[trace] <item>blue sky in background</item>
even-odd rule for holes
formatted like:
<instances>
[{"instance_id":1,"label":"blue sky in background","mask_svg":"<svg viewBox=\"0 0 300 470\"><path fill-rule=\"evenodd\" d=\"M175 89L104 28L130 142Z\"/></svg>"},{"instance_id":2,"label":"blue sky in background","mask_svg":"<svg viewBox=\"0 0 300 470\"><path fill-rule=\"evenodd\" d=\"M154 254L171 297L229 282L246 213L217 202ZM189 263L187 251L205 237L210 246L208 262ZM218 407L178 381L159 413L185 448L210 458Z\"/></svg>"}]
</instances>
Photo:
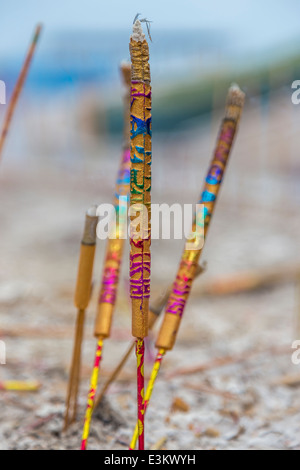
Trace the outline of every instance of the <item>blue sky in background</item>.
<instances>
[{"instance_id":1,"label":"blue sky in background","mask_svg":"<svg viewBox=\"0 0 300 470\"><path fill-rule=\"evenodd\" d=\"M129 29L135 14L139 12L153 21L152 31L155 39L155 29L208 29L230 32L239 47L250 49L261 47L267 47L299 37L300 21L300 0L248 0L212 0L208 1L198 0L164 0L110 0L106 1L96 0L52 0L47 2L39 0L10 0L9 2L2 0L0 24L1 35L0 52L1 56L23 49L28 40L34 24L41 20L44 24L48 35L59 31L78 30Z\"/></svg>"},{"instance_id":2,"label":"blue sky in background","mask_svg":"<svg viewBox=\"0 0 300 470\"><path fill-rule=\"evenodd\" d=\"M0 63L1 77L11 90L22 63L35 26L40 21L45 26L26 85L26 90L60 89L73 86L78 87L91 83L112 84L120 80L118 66L121 60L129 58L128 42L134 16L139 13L153 21L151 29L153 40L150 49L153 77L161 82L181 79L194 73L205 74L215 70L252 68L290 55L298 51L300 40L300 0L212 0L208 1L198 0L148 0L53 0L49 1L33 0L11 0L6 2L2 0L0 22L1 37L0 46Z\"/></svg>"}]
</instances>

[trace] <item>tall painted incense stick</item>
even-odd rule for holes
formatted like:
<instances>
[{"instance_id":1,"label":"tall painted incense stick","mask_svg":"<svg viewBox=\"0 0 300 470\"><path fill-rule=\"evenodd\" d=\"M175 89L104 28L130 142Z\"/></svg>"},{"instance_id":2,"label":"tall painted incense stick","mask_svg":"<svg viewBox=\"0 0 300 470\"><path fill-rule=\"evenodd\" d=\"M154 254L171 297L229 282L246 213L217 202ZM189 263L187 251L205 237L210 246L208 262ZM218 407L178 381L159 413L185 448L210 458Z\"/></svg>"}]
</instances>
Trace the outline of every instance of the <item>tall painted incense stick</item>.
<instances>
[{"instance_id":1,"label":"tall painted incense stick","mask_svg":"<svg viewBox=\"0 0 300 470\"><path fill-rule=\"evenodd\" d=\"M78 392L80 376L81 358L81 352L86 309L89 303L91 294L93 268L96 244L96 231L98 220L96 213L96 206L92 206L86 213L83 237L81 242L80 257L74 301L75 306L78 310L76 323L75 336L67 393L66 404L66 409L64 423L64 431L68 428L69 424L76 421Z\"/></svg>"},{"instance_id":2,"label":"tall painted incense stick","mask_svg":"<svg viewBox=\"0 0 300 470\"><path fill-rule=\"evenodd\" d=\"M108 241L100 292L94 333L97 340L97 345L94 366L91 379L90 390L88 396L86 412L81 446L81 450L86 450L92 416L97 388L100 363L102 356L103 340L109 337L110 333L114 309L117 295L117 291L125 237L124 231L127 224L127 214L120 214L121 198L128 199L130 180L130 150L129 119L130 97L131 69L131 64L124 63L121 66L122 75L126 88L124 100L124 145L119 172L117 179L114 206L117 214L116 233L111 233Z\"/></svg>"},{"instance_id":3,"label":"tall painted incense stick","mask_svg":"<svg viewBox=\"0 0 300 470\"><path fill-rule=\"evenodd\" d=\"M149 403L154 385L163 357L167 350L171 350L175 344L176 338L186 303L188 299L198 263L202 252L202 248L194 250L184 250L173 288L168 300L164 318L161 328L158 335L156 346L159 350L155 361L147 389L145 400L145 410ZM243 108L245 96L238 86L234 85L229 90L225 114L221 127L216 149L206 178L203 191L199 203L204 205L204 235L206 235L210 222L228 160ZM132 441L130 445L130 449L134 449L136 445L137 435L137 425L135 431ZM193 231L195 234L196 228L196 221L193 222Z\"/></svg>"},{"instance_id":4,"label":"tall painted incense stick","mask_svg":"<svg viewBox=\"0 0 300 470\"><path fill-rule=\"evenodd\" d=\"M98 407L106 393L111 384L115 381L132 353L135 347L135 340L130 345L127 351L122 358L119 363L108 378L104 384L100 393L95 402L95 409ZM163 296L159 296L150 307L148 317L148 327L150 331L153 328L161 313L166 304L172 289L172 284L166 291ZM204 270L203 266L198 265L195 277L198 277Z\"/></svg>"},{"instance_id":5,"label":"tall painted incense stick","mask_svg":"<svg viewBox=\"0 0 300 470\"><path fill-rule=\"evenodd\" d=\"M152 156L151 147L151 96L149 54L148 44L143 33L140 20L135 20L133 27L133 33L130 39L131 71L131 107L130 111L131 127L131 160L130 183L130 210L134 206L141 219L138 225L134 224L135 216L131 211L130 260L130 294L132 301L132 333L136 340L137 374L138 429L139 450L144 450L144 339L148 333L148 313L149 307L150 285L151 205L151 160ZM139 225L139 234L136 230Z\"/></svg>"},{"instance_id":6,"label":"tall painted incense stick","mask_svg":"<svg viewBox=\"0 0 300 470\"><path fill-rule=\"evenodd\" d=\"M17 102L21 92L29 69L36 47L41 32L42 26L37 24L34 34L33 38L28 50L26 57L16 84L12 94L4 120L0 140L0 161L2 154L3 148L9 129L10 125Z\"/></svg>"},{"instance_id":7,"label":"tall painted incense stick","mask_svg":"<svg viewBox=\"0 0 300 470\"><path fill-rule=\"evenodd\" d=\"M127 214L125 215L126 221L122 219L125 216L119 212L122 212L121 198L128 199L130 182L130 122L129 117L130 99L131 66L128 62L121 65L122 76L125 85L124 108L124 146L117 181L114 201L114 205L117 215L116 232L110 235L107 246L99 298L95 327L95 337L108 338L110 335L113 313L117 296L117 292L119 281L119 277L125 238L124 230L127 220Z\"/></svg>"}]
</instances>

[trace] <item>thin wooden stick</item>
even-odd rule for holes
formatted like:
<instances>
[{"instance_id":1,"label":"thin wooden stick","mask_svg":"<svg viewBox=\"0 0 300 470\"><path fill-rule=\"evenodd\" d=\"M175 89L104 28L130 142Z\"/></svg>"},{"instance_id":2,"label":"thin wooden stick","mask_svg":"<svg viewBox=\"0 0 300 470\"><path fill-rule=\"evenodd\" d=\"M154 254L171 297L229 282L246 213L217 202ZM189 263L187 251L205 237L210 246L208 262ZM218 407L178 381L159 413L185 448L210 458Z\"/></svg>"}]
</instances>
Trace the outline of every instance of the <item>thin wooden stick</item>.
<instances>
[{"instance_id":1,"label":"thin wooden stick","mask_svg":"<svg viewBox=\"0 0 300 470\"><path fill-rule=\"evenodd\" d=\"M0 159L1 161L2 153L3 149L10 126L11 121L13 116L16 105L21 92L32 60L41 31L42 27L39 23L36 27L33 38L28 50L26 57L16 84L14 89L12 95L5 117L2 129L0 140Z\"/></svg>"},{"instance_id":2,"label":"thin wooden stick","mask_svg":"<svg viewBox=\"0 0 300 470\"><path fill-rule=\"evenodd\" d=\"M74 382L74 387L73 385L74 393L74 399L73 412L71 415L71 423L75 422L77 417L78 400L79 388L81 372L81 351L82 347L84 330L85 318L85 312L79 311L78 325L77 346L76 357L75 361Z\"/></svg>"},{"instance_id":3,"label":"thin wooden stick","mask_svg":"<svg viewBox=\"0 0 300 470\"><path fill-rule=\"evenodd\" d=\"M290 264L281 264L266 268L262 268L249 271L239 272L233 274L229 274L216 277L207 280L195 289L193 289L193 294L196 295L220 296L225 295L232 295L243 292L246 292L288 282L295 281L300 278L300 268L299 263L295 264L288 263Z\"/></svg>"},{"instance_id":4,"label":"thin wooden stick","mask_svg":"<svg viewBox=\"0 0 300 470\"><path fill-rule=\"evenodd\" d=\"M235 355L231 355L220 357L215 358L205 363L199 364L191 367L187 367L176 369L170 373L167 374L166 377L168 379L179 376L192 375L216 368L223 367L233 364L241 363L261 354L269 354L273 355L290 354L290 346L284 346L282 347L276 347L254 350L245 351L239 354Z\"/></svg>"},{"instance_id":5,"label":"thin wooden stick","mask_svg":"<svg viewBox=\"0 0 300 470\"><path fill-rule=\"evenodd\" d=\"M94 409L96 409L100 404L108 389L112 383L116 380L127 361L134 350L135 346L135 341L133 341L130 345L127 351L123 357L120 362L106 381L100 393L95 402L95 406Z\"/></svg>"},{"instance_id":6,"label":"thin wooden stick","mask_svg":"<svg viewBox=\"0 0 300 470\"><path fill-rule=\"evenodd\" d=\"M200 384L184 383L184 387L189 388L193 390L201 392L218 396L223 398L227 400L238 400L239 396L237 394L233 394L229 392L221 390L216 389L205 384Z\"/></svg>"},{"instance_id":7,"label":"thin wooden stick","mask_svg":"<svg viewBox=\"0 0 300 470\"><path fill-rule=\"evenodd\" d=\"M67 430L69 424L76 420L77 412L77 403L80 377L81 359L81 354L85 316L85 312L90 300L92 287L92 280L96 243L96 232L98 217L96 214L96 206L92 206L86 213L84 231L81 243L79 264L76 285L74 302L77 309L77 317L76 321L74 342L66 400L66 408L64 422L64 430Z\"/></svg>"},{"instance_id":8,"label":"thin wooden stick","mask_svg":"<svg viewBox=\"0 0 300 470\"><path fill-rule=\"evenodd\" d=\"M65 431L68 427L72 423L76 420L77 412L77 405L79 386L80 377L81 361L81 352L85 319L85 310L79 309L77 314L73 356L72 359L68 388L66 406L64 429Z\"/></svg>"}]
</instances>

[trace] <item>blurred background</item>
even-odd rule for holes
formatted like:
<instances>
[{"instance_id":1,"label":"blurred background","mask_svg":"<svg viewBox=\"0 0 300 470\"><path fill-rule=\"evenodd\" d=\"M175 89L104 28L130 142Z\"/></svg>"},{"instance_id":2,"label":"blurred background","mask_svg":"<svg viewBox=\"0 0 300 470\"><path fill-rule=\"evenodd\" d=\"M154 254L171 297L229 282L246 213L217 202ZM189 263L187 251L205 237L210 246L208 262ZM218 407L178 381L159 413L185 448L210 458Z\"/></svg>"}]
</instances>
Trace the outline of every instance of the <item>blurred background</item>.
<instances>
[{"instance_id":1,"label":"blurred background","mask_svg":"<svg viewBox=\"0 0 300 470\"><path fill-rule=\"evenodd\" d=\"M246 92L247 99L234 149L206 244L203 260L207 261L207 271L195 284L177 345L166 363L167 370L221 356L240 354L246 351L265 351L260 360L205 374L203 380L241 396L253 389L252 417L247 414L245 429L233 442L225 436L238 426L236 420L217 413L225 406L221 399L185 390L184 381L161 381L157 393L163 393L163 386L169 387L170 403L180 388L191 409L185 420L172 417L161 425L162 415L149 412L149 420L157 420L151 440L155 441L165 431L171 448L250 447L299 448L299 393L285 384L274 387L274 380L297 372L289 357L291 342L300 336L300 260L298 255L300 228L299 141L300 107L292 103L292 82L300 79L299 21L300 5L297 0L205 1L112 0L103 3L96 0L49 2L11 0L1 6L0 79L6 83L8 104L36 23L42 22L44 27L29 74L14 116L2 157L0 173L1 266L0 275L0 332L8 347L8 365L0 369L5 378L40 378L43 383L40 406L48 402L48 410L62 410L71 351L75 313L72 303L85 210L92 204L108 203L112 200L122 144L122 87L119 70L120 61L129 59L129 37L136 12L152 21L150 51L153 97L153 171L152 200L156 203L189 203L197 201L214 147L225 104L228 87L235 81ZM130 336L130 306L128 298L128 250L127 246L112 341L108 342L103 374L110 369L125 348ZM152 296L159 296L173 279L181 254L183 242L179 240L154 240L152 244ZM94 346L92 331L105 244L98 242L94 293L89 313L84 354L84 378L89 376ZM118 402L119 384L112 389L112 404L126 408L129 420L134 421L134 385L125 389L123 402ZM1 429L4 447L47 446L49 429L43 443L17 441ZM17 409L6 395L6 423L14 417L17 434L20 419L27 411ZM273 423L279 435L262 434L263 420ZM274 362L272 349L275 345L284 347L285 354ZM125 424L116 434L121 441L130 437ZM109 442L103 437L102 447L118 446L115 435ZM204 433L211 422L220 433ZM26 407L34 406L34 398L25 397ZM4 118L7 105L0 105L0 120ZM212 410L203 416L198 409L203 407ZM85 381L81 399L84 404L87 385ZM236 412L246 417L242 403ZM54 432L50 446L58 446Z\"/></svg>"}]
</instances>

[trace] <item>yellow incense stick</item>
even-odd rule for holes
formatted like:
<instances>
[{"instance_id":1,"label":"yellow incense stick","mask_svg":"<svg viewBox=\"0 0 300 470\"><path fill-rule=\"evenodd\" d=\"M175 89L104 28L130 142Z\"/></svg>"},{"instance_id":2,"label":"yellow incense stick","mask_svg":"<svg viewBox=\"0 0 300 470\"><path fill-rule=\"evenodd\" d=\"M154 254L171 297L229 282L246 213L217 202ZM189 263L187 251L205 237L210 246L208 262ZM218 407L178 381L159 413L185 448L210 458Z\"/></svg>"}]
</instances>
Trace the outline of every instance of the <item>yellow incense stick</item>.
<instances>
[{"instance_id":1,"label":"yellow incense stick","mask_svg":"<svg viewBox=\"0 0 300 470\"><path fill-rule=\"evenodd\" d=\"M101 338L97 344L95 359L93 370L91 377L90 388L88 396L83 430L81 446L81 450L86 450L87 446L87 442L89 435L90 430L90 426L93 410L95 396L97 388L100 362L102 357L103 340Z\"/></svg>"}]
</instances>

